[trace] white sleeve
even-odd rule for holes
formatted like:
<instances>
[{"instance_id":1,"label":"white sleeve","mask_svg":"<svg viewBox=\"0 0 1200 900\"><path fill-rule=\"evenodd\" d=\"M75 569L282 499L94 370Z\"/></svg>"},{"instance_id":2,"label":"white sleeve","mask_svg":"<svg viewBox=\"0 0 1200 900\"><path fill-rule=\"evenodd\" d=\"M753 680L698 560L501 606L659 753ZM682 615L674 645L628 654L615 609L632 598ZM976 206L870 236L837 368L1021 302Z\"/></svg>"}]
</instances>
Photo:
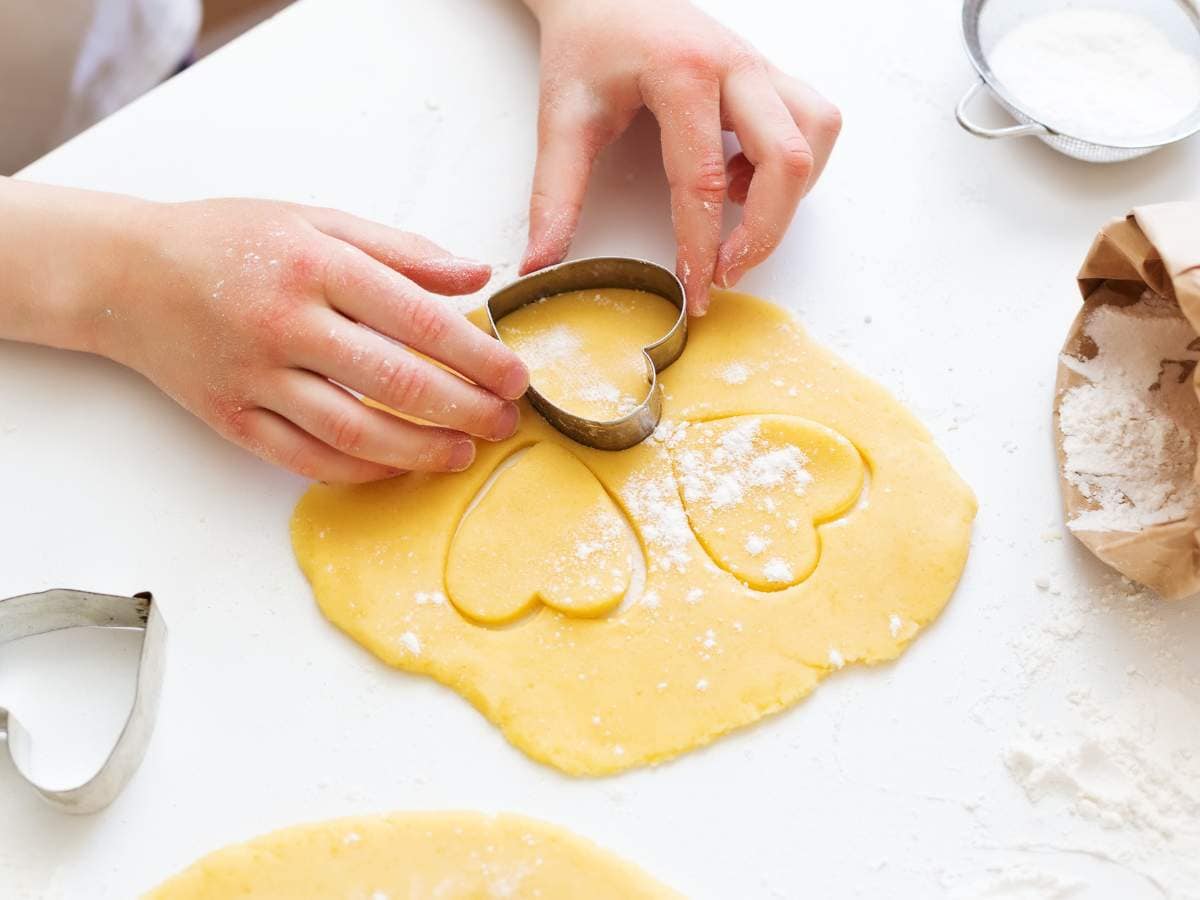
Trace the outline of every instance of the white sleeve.
<instances>
[{"instance_id":1,"label":"white sleeve","mask_svg":"<svg viewBox=\"0 0 1200 900\"><path fill-rule=\"evenodd\" d=\"M169 76L192 50L199 30L201 14L200 0L55 0L49 5L43 0L0 0L0 175L14 171L136 98Z\"/></svg>"}]
</instances>

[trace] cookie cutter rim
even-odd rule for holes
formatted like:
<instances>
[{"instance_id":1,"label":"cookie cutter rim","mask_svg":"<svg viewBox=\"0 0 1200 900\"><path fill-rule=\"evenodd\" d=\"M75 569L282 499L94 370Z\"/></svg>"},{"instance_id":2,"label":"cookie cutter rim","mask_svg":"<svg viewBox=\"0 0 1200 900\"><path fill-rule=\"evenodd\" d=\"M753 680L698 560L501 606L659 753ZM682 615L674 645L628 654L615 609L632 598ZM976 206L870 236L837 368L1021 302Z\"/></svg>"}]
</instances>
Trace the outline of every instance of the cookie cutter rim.
<instances>
[{"instance_id":1,"label":"cookie cutter rim","mask_svg":"<svg viewBox=\"0 0 1200 900\"><path fill-rule=\"evenodd\" d=\"M527 304L570 291L604 288L623 288L645 291L662 297L680 309L676 321L663 337L641 348L646 365L649 384L645 399L628 414L612 420L597 420L576 415L551 402L531 385L525 393L531 405L555 429L580 444L603 450L623 450L642 442L654 432L662 417L662 387L657 375L680 357L687 343L687 314L685 289L674 273L663 267L645 260L623 257L591 257L558 264L527 275L492 294L484 304L493 336L502 341L497 322Z\"/></svg>"},{"instance_id":2,"label":"cookie cutter rim","mask_svg":"<svg viewBox=\"0 0 1200 900\"><path fill-rule=\"evenodd\" d=\"M120 733L107 756L93 775L77 786L58 789L45 786L31 773L32 736L11 712L0 705L0 737L6 738L7 752L18 774L55 808L70 814L89 814L107 807L117 796L140 766L151 737L160 699L165 659L166 626L149 591L129 596L109 595L70 589L57 589L0 599L0 645L39 634L84 627L131 629L143 631L133 699Z\"/></svg>"}]
</instances>

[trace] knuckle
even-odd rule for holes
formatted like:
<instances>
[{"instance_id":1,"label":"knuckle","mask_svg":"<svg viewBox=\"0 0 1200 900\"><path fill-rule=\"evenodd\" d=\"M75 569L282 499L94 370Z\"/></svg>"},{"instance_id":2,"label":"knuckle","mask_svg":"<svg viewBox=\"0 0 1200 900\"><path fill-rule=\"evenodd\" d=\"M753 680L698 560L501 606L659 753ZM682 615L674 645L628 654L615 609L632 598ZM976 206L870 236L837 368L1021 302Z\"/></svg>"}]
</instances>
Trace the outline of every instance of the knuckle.
<instances>
[{"instance_id":1,"label":"knuckle","mask_svg":"<svg viewBox=\"0 0 1200 900\"><path fill-rule=\"evenodd\" d=\"M328 435L329 443L339 449L352 454L361 449L365 434L364 424L361 416L345 410L333 410L326 414L322 426L323 433Z\"/></svg>"},{"instance_id":2,"label":"knuckle","mask_svg":"<svg viewBox=\"0 0 1200 900\"><path fill-rule=\"evenodd\" d=\"M823 133L830 140L835 139L840 134L843 124L843 116L841 110L832 103L826 102L817 110L815 118L816 122L815 127Z\"/></svg>"},{"instance_id":3,"label":"knuckle","mask_svg":"<svg viewBox=\"0 0 1200 900\"><path fill-rule=\"evenodd\" d=\"M445 310L426 300L418 300L407 305L408 331L411 342L419 348L439 345L447 336L451 324Z\"/></svg>"},{"instance_id":4,"label":"knuckle","mask_svg":"<svg viewBox=\"0 0 1200 900\"><path fill-rule=\"evenodd\" d=\"M281 269L281 276L285 290L303 291L321 283L325 272L330 263L328 254L309 247L301 247L294 250L286 257Z\"/></svg>"},{"instance_id":5,"label":"knuckle","mask_svg":"<svg viewBox=\"0 0 1200 900\"><path fill-rule=\"evenodd\" d=\"M328 254L324 262L322 283L327 287L335 288L347 294L360 293L368 287L370 270L366 267L355 264L349 247L344 252Z\"/></svg>"},{"instance_id":6,"label":"knuckle","mask_svg":"<svg viewBox=\"0 0 1200 900\"><path fill-rule=\"evenodd\" d=\"M564 98L557 102L548 102L541 107L539 118L539 138L543 147L550 142L567 142L580 144L590 152L607 142L611 138L616 117L611 110L590 99L570 102Z\"/></svg>"},{"instance_id":7,"label":"knuckle","mask_svg":"<svg viewBox=\"0 0 1200 900\"><path fill-rule=\"evenodd\" d=\"M677 75L700 77L715 75L722 67L722 54L718 49L705 44L679 44L664 48L663 53L662 66L668 72Z\"/></svg>"},{"instance_id":8,"label":"knuckle","mask_svg":"<svg viewBox=\"0 0 1200 900\"><path fill-rule=\"evenodd\" d=\"M429 389L429 377L411 361L396 362L390 359L384 359L379 365L379 380L385 401L405 411L416 413L424 409Z\"/></svg>"},{"instance_id":9,"label":"knuckle","mask_svg":"<svg viewBox=\"0 0 1200 900\"><path fill-rule=\"evenodd\" d=\"M781 140L777 146L774 154L785 174L791 178L798 180L807 180L812 171L814 164L813 154L807 143L801 135L795 134Z\"/></svg>"},{"instance_id":10,"label":"knuckle","mask_svg":"<svg viewBox=\"0 0 1200 900\"><path fill-rule=\"evenodd\" d=\"M286 449L279 458L280 465L293 472L307 478L314 479L320 476L322 467L319 455L306 443L299 443Z\"/></svg>"},{"instance_id":11,"label":"knuckle","mask_svg":"<svg viewBox=\"0 0 1200 900\"><path fill-rule=\"evenodd\" d=\"M722 202L727 188L727 177L724 159L720 153L711 152L703 155L695 163L690 174L687 190L694 195L707 202Z\"/></svg>"},{"instance_id":12,"label":"knuckle","mask_svg":"<svg viewBox=\"0 0 1200 900\"><path fill-rule=\"evenodd\" d=\"M252 408L239 404L218 404L215 414L224 431L239 443L248 443L254 438L254 417Z\"/></svg>"},{"instance_id":13,"label":"knuckle","mask_svg":"<svg viewBox=\"0 0 1200 900\"><path fill-rule=\"evenodd\" d=\"M274 345L294 334L298 318L303 306L298 297L289 291L258 296L245 306L248 323L253 333L266 339Z\"/></svg>"},{"instance_id":14,"label":"knuckle","mask_svg":"<svg viewBox=\"0 0 1200 900\"><path fill-rule=\"evenodd\" d=\"M761 56L749 46L737 40L727 52L726 68L730 74L738 74L752 72L766 72L766 66Z\"/></svg>"}]
</instances>

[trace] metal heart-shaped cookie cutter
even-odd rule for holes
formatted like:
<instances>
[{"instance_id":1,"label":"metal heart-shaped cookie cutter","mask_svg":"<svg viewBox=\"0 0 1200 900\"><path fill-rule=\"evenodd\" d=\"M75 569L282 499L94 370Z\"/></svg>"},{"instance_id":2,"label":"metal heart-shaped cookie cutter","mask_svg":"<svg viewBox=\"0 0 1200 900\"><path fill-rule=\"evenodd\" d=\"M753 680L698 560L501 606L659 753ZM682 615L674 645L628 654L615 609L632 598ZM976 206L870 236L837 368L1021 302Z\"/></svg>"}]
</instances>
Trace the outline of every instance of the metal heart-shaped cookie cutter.
<instances>
[{"instance_id":1,"label":"metal heart-shaped cookie cutter","mask_svg":"<svg viewBox=\"0 0 1200 900\"><path fill-rule=\"evenodd\" d=\"M32 772L32 738L12 714L0 706L0 737L7 736L8 753L18 773L52 805L67 813L82 814L96 812L112 802L139 767L152 733L159 700L165 661L166 628L149 592L126 597L62 589L0 599L0 644L48 632L81 627L135 629L144 631L132 706L120 734L104 762L93 776L78 786L58 790L41 784Z\"/></svg>"},{"instance_id":2,"label":"metal heart-shaped cookie cutter","mask_svg":"<svg viewBox=\"0 0 1200 900\"><path fill-rule=\"evenodd\" d=\"M614 420L593 420L576 415L555 405L530 385L526 394L532 406L556 429L578 443L602 450L623 450L638 444L653 433L662 416L662 393L657 374L679 358L687 342L687 314L684 288L672 271L647 261L614 257L597 257L562 263L523 277L492 295L485 304L492 333L501 340L497 324L502 318L529 303L571 291L605 288L621 288L651 292L678 306L679 314L674 324L662 338L642 348L649 384L646 398L628 414Z\"/></svg>"}]
</instances>

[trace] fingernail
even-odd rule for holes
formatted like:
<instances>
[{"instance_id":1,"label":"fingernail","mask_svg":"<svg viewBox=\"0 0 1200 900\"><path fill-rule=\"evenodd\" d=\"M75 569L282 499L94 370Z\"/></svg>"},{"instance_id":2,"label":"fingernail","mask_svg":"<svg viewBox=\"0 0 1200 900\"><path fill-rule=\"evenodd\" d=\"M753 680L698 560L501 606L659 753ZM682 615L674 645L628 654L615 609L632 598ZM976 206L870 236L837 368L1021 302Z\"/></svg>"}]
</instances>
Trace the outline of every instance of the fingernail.
<instances>
[{"instance_id":1,"label":"fingernail","mask_svg":"<svg viewBox=\"0 0 1200 900\"><path fill-rule=\"evenodd\" d=\"M507 404L497 420L492 439L497 440L503 440L514 434L519 422L519 410L515 404Z\"/></svg>"},{"instance_id":2,"label":"fingernail","mask_svg":"<svg viewBox=\"0 0 1200 900\"><path fill-rule=\"evenodd\" d=\"M736 230L728 241L722 246L719 252L714 281L722 288L732 288L744 273L744 267L739 264L744 254L744 245L740 240Z\"/></svg>"},{"instance_id":3,"label":"fingernail","mask_svg":"<svg viewBox=\"0 0 1200 900\"><path fill-rule=\"evenodd\" d=\"M473 442L469 441L465 441L454 446L449 455L448 462L448 468L452 471L462 471L469 467L473 461L475 456L475 448Z\"/></svg>"},{"instance_id":4,"label":"fingernail","mask_svg":"<svg viewBox=\"0 0 1200 900\"><path fill-rule=\"evenodd\" d=\"M511 368L501 381L500 388L500 394L504 399L515 400L522 396L528 387L529 379L527 368L522 363Z\"/></svg>"},{"instance_id":5,"label":"fingernail","mask_svg":"<svg viewBox=\"0 0 1200 900\"><path fill-rule=\"evenodd\" d=\"M730 266L720 275L719 282L720 286L727 289L735 286L745 272L736 266Z\"/></svg>"}]
</instances>

